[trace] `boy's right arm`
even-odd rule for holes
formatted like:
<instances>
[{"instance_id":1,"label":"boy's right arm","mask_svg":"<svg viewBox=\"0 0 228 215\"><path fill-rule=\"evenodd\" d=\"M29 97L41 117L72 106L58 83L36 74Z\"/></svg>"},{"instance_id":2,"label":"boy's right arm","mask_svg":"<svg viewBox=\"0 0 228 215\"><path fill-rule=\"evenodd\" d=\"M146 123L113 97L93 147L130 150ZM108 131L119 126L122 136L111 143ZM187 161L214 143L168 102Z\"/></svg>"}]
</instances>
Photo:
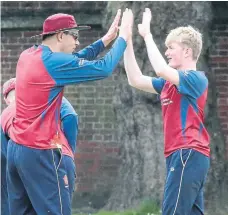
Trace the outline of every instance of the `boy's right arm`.
<instances>
[{"instance_id":1,"label":"boy's right arm","mask_svg":"<svg viewBox=\"0 0 228 215\"><path fill-rule=\"evenodd\" d=\"M154 78L147 76L143 75L137 63L134 52L133 46L132 39L129 39L128 44L126 50L124 54L124 62L126 73L127 73L128 81L131 86L144 91L157 94L158 93L154 88L153 83L152 79L153 81Z\"/></svg>"}]
</instances>

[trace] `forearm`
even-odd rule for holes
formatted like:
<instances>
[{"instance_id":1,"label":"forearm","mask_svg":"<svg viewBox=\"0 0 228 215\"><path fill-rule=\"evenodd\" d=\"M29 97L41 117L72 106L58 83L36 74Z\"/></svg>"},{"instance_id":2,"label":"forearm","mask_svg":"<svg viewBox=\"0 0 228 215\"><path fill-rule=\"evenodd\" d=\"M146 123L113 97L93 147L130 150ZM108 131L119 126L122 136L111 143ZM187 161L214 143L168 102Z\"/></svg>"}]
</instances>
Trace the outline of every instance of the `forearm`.
<instances>
[{"instance_id":1,"label":"forearm","mask_svg":"<svg viewBox=\"0 0 228 215\"><path fill-rule=\"evenodd\" d=\"M147 92L153 93L157 93L153 86L152 81L152 77L147 76L143 75L137 63L134 52L132 40L130 40L129 39L127 48L124 54L124 62L126 73L127 73L128 81L131 86L144 91Z\"/></svg>"},{"instance_id":2,"label":"forearm","mask_svg":"<svg viewBox=\"0 0 228 215\"><path fill-rule=\"evenodd\" d=\"M156 74L159 76L166 70L168 66L166 62L158 49L153 39L152 34L149 34L144 37L145 42L149 59L151 64L154 69Z\"/></svg>"},{"instance_id":3,"label":"forearm","mask_svg":"<svg viewBox=\"0 0 228 215\"><path fill-rule=\"evenodd\" d=\"M137 63L136 58L134 52L132 39L131 38L128 42L128 44L126 50L124 54L124 64L128 80L129 84L132 86L133 86L137 85L137 81L142 75L142 73Z\"/></svg>"},{"instance_id":4,"label":"forearm","mask_svg":"<svg viewBox=\"0 0 228 215\"><path fill-rule=\"evenodd\" d=\"M125 50L127 45L125 39L121 37L118 37L117 39L108 53L102 58L98 61L97 62L97 66L98 66L102 67L105 72L109 75L113 72L117 65L120 61L123 56Z\"/></svg>"},{"instance_id":5,"label":"forearm","mask_svg":"<svg viewBox=\"0 0 228 215\"><path fill-rule=\"evenodd\" d=\"M79 58L83 58L87 60L93 60L105 49L105 45L102 39L100 39L98 40L92 44L88 46L76 53L74 54Z\"/></svg>"},{"instance_id":6,"label":"forearm","mask_svg":"<svg viewBox=\"0 0 228 215\"><path fill-rule=\"evenodd\" d=\"M102 37L101 40L103 43L105 48L106 47L114 40L112 39L110 39L106 37L106 35Z\"/></svg>"},{"instance_id":7,"label":"forearm","mask_svg":"<svg viewBox=\"0 0 228 215\"><path fill-rule=\"evenodd\" d=\"M53 79L54 79L58 86L63 86L73 84L78 84L84 82L100 80L110 76L123 56L124 52L126 48L126 41L122 38L118 37L109 52L103 57L97 60L91 61L84 60L68 54L60 53L54 53L46 64L51 66L49 66L49 73ZM52 64L49 63L52 62Z\"/></svg>"}]
</instances>

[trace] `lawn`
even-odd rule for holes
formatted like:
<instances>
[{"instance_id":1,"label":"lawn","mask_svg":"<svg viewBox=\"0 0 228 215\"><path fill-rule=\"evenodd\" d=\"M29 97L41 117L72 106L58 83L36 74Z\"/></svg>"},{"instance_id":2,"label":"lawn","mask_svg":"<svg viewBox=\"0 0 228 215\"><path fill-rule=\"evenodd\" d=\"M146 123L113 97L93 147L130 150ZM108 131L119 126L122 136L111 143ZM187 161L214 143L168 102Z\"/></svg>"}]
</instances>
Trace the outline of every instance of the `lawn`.
<instances>
[{"instance_id":1,"label":"lawn","mask_svg":"<svg viewBox=\"0 0 228 215\"><path fill-rule=\"evenodd\" d=\"M131 209L124 211L120 212L110 211L102 211L102 210L98 212L93 214L88 213L84 214L82 213L72 214L75 215L161 215L161 213L160 209L157 204L150 200L145 200L141 205L141 206L135 209L129 210Z\"/></svg>"}]
</instances>

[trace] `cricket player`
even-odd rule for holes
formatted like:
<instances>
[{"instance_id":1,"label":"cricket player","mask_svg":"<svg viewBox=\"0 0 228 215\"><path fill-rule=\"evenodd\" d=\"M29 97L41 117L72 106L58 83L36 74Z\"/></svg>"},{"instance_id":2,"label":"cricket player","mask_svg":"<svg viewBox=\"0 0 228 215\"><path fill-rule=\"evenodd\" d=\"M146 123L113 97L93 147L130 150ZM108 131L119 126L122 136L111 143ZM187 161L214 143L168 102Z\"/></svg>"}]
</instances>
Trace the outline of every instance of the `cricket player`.
<instances>
[{"instance_id":1,"label":"cricket player","mask_svg":"<svg viewBox=\"0 0 228 215\"><path fill-rule=\"evenodd\" d=\"M40 214L71 215L70 197L66 181L66 168L65 164L62 160L62 147L69 145L61 129L60 110L62 100L64 85L75 84L103 79L111 75L118 63L121 59L126 48L126 42L131 32L129 21L130 14L127 8L123 15L118 37L109 52L102 58L94 60L101 51L113 40L117 37L118 25L122 11L119 10L111 26L106 35L99 40L75 54L75 50L79 44L78 37L78 31L88 29L88 27L78 26L73 16L66 14L55 14L47 18L44 22L42 36L43 39L42 44L34 46L22 52L17 63L16 74L16 114L12 124L7 156L7 180L9 195L10 214ZM29 203L33 206L34 211L27 207L25 203Z\"/></svg>"},{"instance_id":2,"label":"cricket player","mask_svg":"<svg viewBox=\"0 0 228 215\"><path fill-rule=\"evenodd\" d=\"M66 175L64 180L68 181L69 185L70 200L72 203L72 199L75 186L76 174L76 167L74 159L74 156L76 151L76 147L78 131L78 116L73 107L68 100L64 97L63 96L60 111L61 126L64 134L70 147L69 152L72 152L70 153L64 153L63 151L63 158L65 163L66 171Z\"/></svg>"},{"instance_id":3,"label":"cricket player","mask_svg":"<svg viewBox=\"0 0 228 215\"><path fill-rule=\"evenodd\" d=\"M15 115L15 85L17 79L13 78L4 83L3 88L3 93L4 99L8 106L3 112L1 116L1 162L1 207L1 215L8 215L9 213L8 195L6 179L6 167L7 145L10 138L10 130L12 123L13 118ZM74 159L74 157L76 146L78 130L78 116L69 101L63 96L60 112L60 116L62 124L62 129L70 146L69 148L63 146L63 159L65 163L66 167L67 176L65 178L68 184L69 190L71 200L72 202L72 197L75 185L76 173L76 169Z\"/></svg>"},{"instance_id":4,"label":"cricket player","mask_svg":"<svg viewBox=\"0 0 228 215\"><path fill-rule=\"evenodd\" d=\"M143 14L142 23L138 25L138 30L145 42L149 59L158 77L150 77L143 75L136 61L132 43L132 38L129 38L127 48L124 54L124 63L128 78L128 81L131 86L150 93L160 94L162 109L162 114L164 126L164 152L166 159L167 175L165 184L162 215L204 215L204 209L203 190L209 166L209 157L210 153L209 142L209 136L204 124L204 110L207 98L208 86L208 80L203 71L196 70L196 64L201 52L202 46L202 35L196 30L190 26L173 29L168 35L165 42L168 50L164 53L168 59L168 65L159 51L154 41L150 30L151 14L150 9L146 8Z\"/></svg>"},{"instance_id":5,"label":"cricket player","mask_svg":"<svg viewBox=\"0 0 228 215\"><path fill-rule=\"evenodd\" d=\"M4 110L4 114L1 114L0 122L1 126L1 214L4 215L9 215L9 210L8 195L6 177L6 167L7 159L6 161L7 153L7 148L8 142L10 138L7 131L10 127L10 125L8 122L12 120L12 116L15 112L15 107L14 103L15 99L15 82L16 80L17 79L13 78L3 84L3 98L7 105L10 105L10 109L9 107ZM13 111L11 112L10 110L13 106Z\"/></svg>"}]
</instances>

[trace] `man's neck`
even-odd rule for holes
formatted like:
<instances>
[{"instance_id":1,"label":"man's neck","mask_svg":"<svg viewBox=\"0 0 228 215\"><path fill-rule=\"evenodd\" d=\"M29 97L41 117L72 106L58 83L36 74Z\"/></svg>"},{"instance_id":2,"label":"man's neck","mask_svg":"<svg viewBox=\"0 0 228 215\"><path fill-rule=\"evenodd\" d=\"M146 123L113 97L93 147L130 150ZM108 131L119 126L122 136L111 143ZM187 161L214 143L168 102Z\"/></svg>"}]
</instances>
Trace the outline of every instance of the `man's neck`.
<instances>
[{"instance_id":1,"label":"man's neck","mask_svg":"<svg viewBox=\"0 0 228 215\"><path fill-rule=\"evenodd\" d=\"M191 70L196 70L196 62L195 61L191 61L191 62L186 63L177 68L179 70L186 70L184 71Z\"/></svg>"},{"instance_id":2,"label":"man's neck","mask_svg":"<svg viewBox=\"0 0 228 215\"><path fill-rule=\"evenodd\" d=\"M59 48L56 46L56 42L48 41L44 41L43 40L42 45L49 47L52 52L60 52Z\"/></svg>"}]
</instances>

